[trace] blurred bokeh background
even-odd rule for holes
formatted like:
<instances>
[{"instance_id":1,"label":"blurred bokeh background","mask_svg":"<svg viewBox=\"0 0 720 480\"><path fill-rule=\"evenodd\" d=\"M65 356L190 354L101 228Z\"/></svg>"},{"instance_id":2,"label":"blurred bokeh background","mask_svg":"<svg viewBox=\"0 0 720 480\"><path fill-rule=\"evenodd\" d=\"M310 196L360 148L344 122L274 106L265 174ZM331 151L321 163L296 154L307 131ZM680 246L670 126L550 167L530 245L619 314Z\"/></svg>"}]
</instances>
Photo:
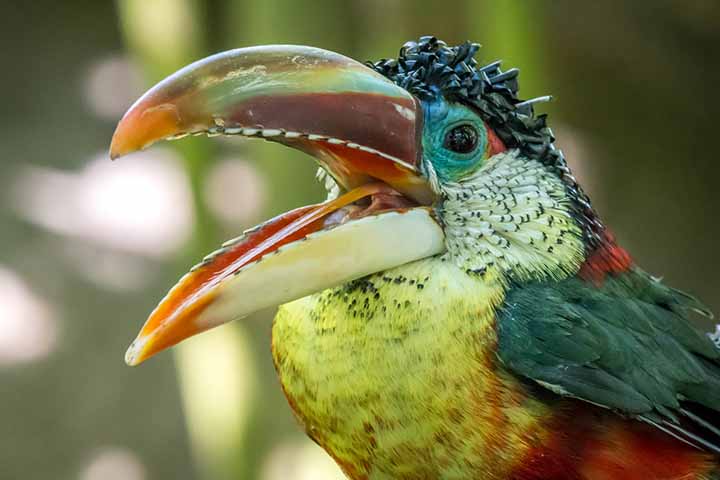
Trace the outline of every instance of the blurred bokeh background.
<instances>
[{"instance_id":1,"label":"blurred bokeh background","mask_svg":"<svg viewBox=\"0 0 720 480\"><path fill-rule=\"evenodd\" d=\"M269 216L322 197L321 187L314 182L314 164L297 153L258 141L190 139L160 146L113 163L106 154L115 122L146 87L190 61L223 49L266 43L294 43L321 46L361 59L395 56L404 41L431 33L453 44L468 39L482 43L481 60L505 59L505 66L520 66L523 97L553 93L556 101L540 108L548 112L560 145L618 238L647 270L702 298L716 312L720 312L720 261L718 117L720 74L720 4L715 0L586 1L469 0L454 2L419 0L136 0L63 2L38 0L4 3L0 7L0 339L0 479L146 480L151 479L341 479L339 471L295 424L276 380L268 350L272 310L201 336L135 369L123 364L124 350L160 297L188 267L227 238Z\"/></svg>"}]
</instances>

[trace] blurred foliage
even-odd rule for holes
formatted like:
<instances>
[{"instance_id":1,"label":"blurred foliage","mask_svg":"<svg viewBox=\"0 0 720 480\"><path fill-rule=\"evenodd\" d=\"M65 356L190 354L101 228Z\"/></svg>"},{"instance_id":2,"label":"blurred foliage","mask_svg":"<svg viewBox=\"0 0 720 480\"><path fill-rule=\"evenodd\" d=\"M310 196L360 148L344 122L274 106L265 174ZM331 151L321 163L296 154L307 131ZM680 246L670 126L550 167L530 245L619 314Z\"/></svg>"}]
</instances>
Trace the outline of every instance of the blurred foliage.
<instances>
[{"instance_id":1,"label":"blurred foliage","mask_svg":"<svg viewBox=\"0 0 720 480\"><path fill-rule=\"evenodd\" d=\"M442 2L399 0L312 1L282 0L138 0L57 2L6 2L0 19L3 107L0 111L0 192L9 193L26 166L44 166L75 172L108 146L115 119L98 117L87 104L87 77L92 66L108 56L129 56L142 70L147 86L192 60L218 50L263 43L313 44L361 59L394 56L404 41L431 33L451 43L472 39L486 45L479 55L487 61L505 57L507 66L521 66L522 95L529 97L552 93L556 100L546 107L559 141L607 222L644 268L695 294L719 312L717 192L718 162L714 146L720 61L720 5L715 1L523 2L519 0ZM0 479L76 478L97 451L113 445L135 452L151 479L258 479L270 451L281 443L305 441L282 396L269 355L270 312L264 312L178 349L176 364L167 353L135 370L124 367L121 354L147 314L176 278L205 253L249 224L230 230L213 217L202 196L206 178L218 157L238 155L252 163L267 182L267 200L256 221L323 196L313 179L315 167L298 153L265 143L189 139L174 143L190 180L196 221L193 234L182 254L173 261L147 260L153 274L146 288L117 292L80 276L65 252L79 240L42 230L20 218L9 194L0 202L0 265L14 270L61 313L59 347L47 358L20 365L0 365Z\"/></svg>"}]
</instances>

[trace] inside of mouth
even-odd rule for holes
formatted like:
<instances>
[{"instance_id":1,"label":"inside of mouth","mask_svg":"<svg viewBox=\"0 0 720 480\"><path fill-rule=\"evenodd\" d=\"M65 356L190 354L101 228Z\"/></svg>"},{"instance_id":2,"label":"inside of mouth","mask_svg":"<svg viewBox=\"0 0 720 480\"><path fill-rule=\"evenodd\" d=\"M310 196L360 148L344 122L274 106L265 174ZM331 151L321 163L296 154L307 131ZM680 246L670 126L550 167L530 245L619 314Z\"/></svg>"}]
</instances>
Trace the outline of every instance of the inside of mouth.
<instances>
[{"instance_id":1,"label":"inside of mouth","mask_svg":"<svg viewBox=\"0 0 720 480\"><path fill-rule=\"evenodd\" d=\"M368 176L361 171L352 172L349 165L343 165L344 184L361 184L350 189L338 184L339 196L321 204L300 208L274 218L241 237L225 243L221 249L209 255L193 270L202 270L214 264L221 267L222 272L213 272L212 278L223 277L234 272L289 243L299 240L317 231L332 228L350 221L392 210L403 210L421 205L417 201L382 181ZM303 145L311 147L302 151L317 153L317 148L329 155L324 158L332 163L354 151L354 156L380 157L414 171L414 167L374 149L352 142L319 134L300 132L274 128L231 126L219 118L214 118L214 126L177 135L167 138L173 140L187 135L234 136L264 139L296 147ZM328 175L333 168L327 164L324 168Z\"/></svg>"},{"instance_id":2,"label":"inside of mouth","mask_svg":"<svg viewBox=\"0 0 720 480\"><path fill-rule=\"evenodd\" d=\"M321 134L307 133L275 128L229 126L222 118L214 118L214 126L207 128L201 128L169 136L164 140L176 140L191 135L195 136L204 135L211 137L218 136L236 136L250 138L258 138L295 146L299 143L305 143L315 145L319 147L324 146L331 150L340 146L375 156L382 157L412 170L413 167L400 160L372 148L345 140L326 136ZM357 197L357 199L332 211L326 215L323 226L328 227L341 224L352 219L356 219L390 210L411 208L420 204L381 180L369 177L370 180L356 188L348 189L338 184L340 194L337 199L348 196ZM332 177L329 171L325 168L328 175ZM328 205L332 202L317 206Z\"/></svg>"},{"instance_id":3,"label":"inside of mouth","mask_svg":"<svg viewBox=\"0 0 720 480\"><path fill-rule=\"evenodd\" d=\"M342 192L347 192L358 186L378 181L391 186L395 193L399 192L406 198L417 204L430 205L434 199L425 182L420 177L415 166L378 150L347 139L337 138L317 133L293 131L280 128L266 128L261 126L247 127L232 125L219 118L215 118L211 127L199 127L165 138L170 141L189 135L226 136L234 137L257 138L282 144L302 151L312 156L335 181Z\"/></svg>"},{"instance_id":4,"label":"inside of mouth","mask_svg":"<svg viewBox=\"0 0 720 480\"><path fill-rule=\"evenodd\" d=\"M328 228L345 223L348 221L361 218L391 210L403 210L417 206L418 204L404 196L386 184L379 182L377 191L336 210L325 217L323 224L323 228Z\"/></svg>"}]
</instances>

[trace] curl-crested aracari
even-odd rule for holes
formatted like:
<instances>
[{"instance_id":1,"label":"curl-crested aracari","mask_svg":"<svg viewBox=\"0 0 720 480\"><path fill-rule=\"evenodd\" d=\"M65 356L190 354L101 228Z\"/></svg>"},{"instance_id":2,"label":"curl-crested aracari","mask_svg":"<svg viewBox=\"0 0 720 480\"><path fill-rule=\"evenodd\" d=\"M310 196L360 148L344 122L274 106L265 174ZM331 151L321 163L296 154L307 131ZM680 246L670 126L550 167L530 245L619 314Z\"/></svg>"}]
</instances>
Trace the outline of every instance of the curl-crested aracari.
<instances>
[{"instance_id":1,"label":"curl-crested aracari","mask_svg":"<svg viewBox=\"0 0 720 480\"><path fill-rule=\"evenodd\" d=\"M196 62L160 82L133 105L118 125L110 147L113 159L157 142L190 134L233 135L262 138L305 151L319 162L329 193L328 201L287 212L224 244L184 276L155 309L125 355L132 366L193 335L267 307L282 304L273 325L272 349L275 365L288 401L309 435L329 453L351 479L715 479L720 449L720 350L717 336L702 334L689 324L690 314L711 315L697 300L660 282L637 267L604 226L571 173L543 117L534 115L533 104L545 99L519 100L516 69L502 71L499 62L480 67L474 58L478 45L467 43L452 48L433 37L405 44L398 58L363 64L333 52L301 46L265 46L228 51Z\"/></svg>"}]
</instances>

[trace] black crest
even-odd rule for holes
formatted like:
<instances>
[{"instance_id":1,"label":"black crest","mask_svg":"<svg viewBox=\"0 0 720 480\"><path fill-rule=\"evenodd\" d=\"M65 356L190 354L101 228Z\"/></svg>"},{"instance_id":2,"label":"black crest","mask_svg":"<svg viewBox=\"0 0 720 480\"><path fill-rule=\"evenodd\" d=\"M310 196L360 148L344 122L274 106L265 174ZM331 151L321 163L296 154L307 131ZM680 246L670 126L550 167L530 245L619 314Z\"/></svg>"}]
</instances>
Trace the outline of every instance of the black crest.
<instances>
[{"instance_id":1,"label":"black crest","mask_svg":"<svg viewBox=\"0 0 720 480\"><path fill-rule=\"evenodd\" d=\"M401 48L397 59L383 59L376 62L367 62L367 65L422 100L430 100L440 97L466 104L475 108L508 148L518 148L526 156L537 160L554 169L567 185L569 195L575 200L576 212L585 229L588 247L596 246L604 229L592 208L589 200L573 177L561 152L554 147L554 137L546 122L546 115L535 115L533 104L550 100L549 95L525 101L519 98L518 69L514 68L502 72L500 60L480 67L474 57L481 45L468 42L452 47L432 36L423 36L417 41L408 42Z\"/></svg>"}]
</instances>

